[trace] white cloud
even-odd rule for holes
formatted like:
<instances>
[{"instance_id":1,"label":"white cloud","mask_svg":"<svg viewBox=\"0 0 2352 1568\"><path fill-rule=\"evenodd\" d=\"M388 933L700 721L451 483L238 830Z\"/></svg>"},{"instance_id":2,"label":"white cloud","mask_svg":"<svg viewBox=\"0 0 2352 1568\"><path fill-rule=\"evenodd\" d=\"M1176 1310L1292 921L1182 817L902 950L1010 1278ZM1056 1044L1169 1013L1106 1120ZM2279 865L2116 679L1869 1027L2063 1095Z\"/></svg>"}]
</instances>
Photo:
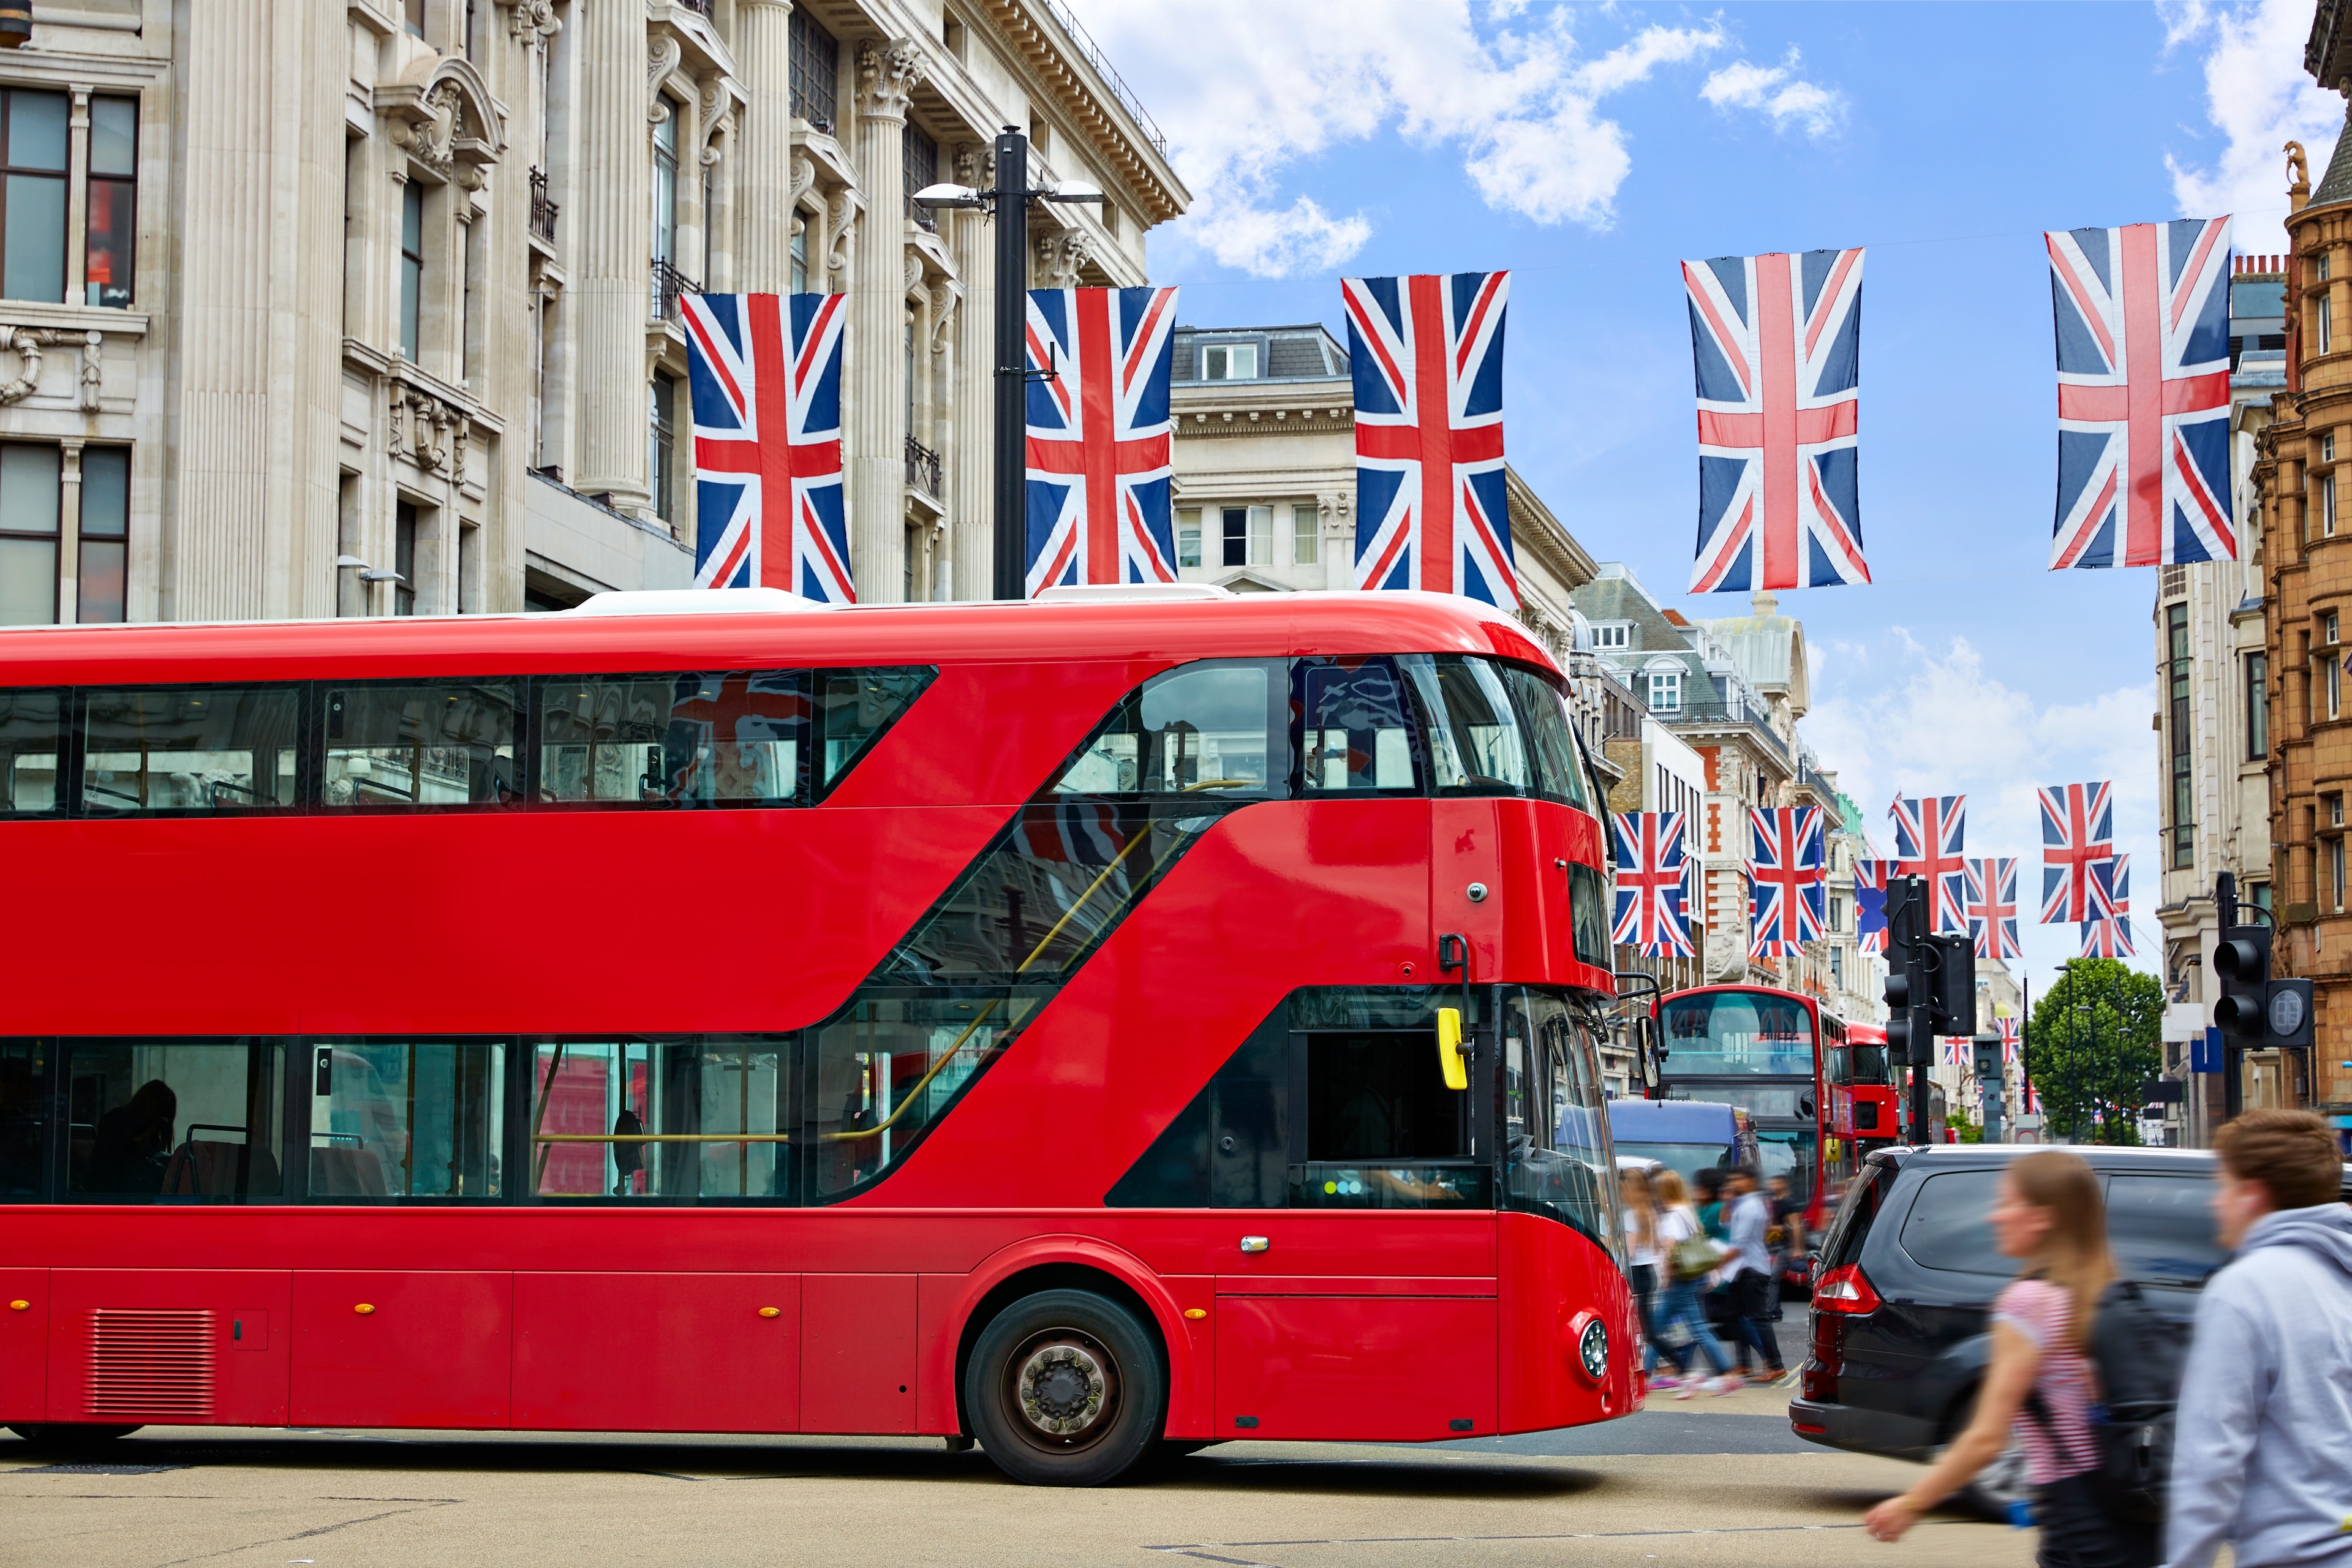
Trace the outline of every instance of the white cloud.
<instances>
[{"instance_id":1,"label":"white cloud","mask_svg":"<svg viewBox=\"0 0 2352 1568\"><path fill-rule=\"evenodd\" d=\"M2180 216L2204 217L2226 212L2239 215L2232 237L2241 253L2278 254L2287 249L2283 217L2287 205L2284 142L2291 139L2304 142L2315 185L2346 117L2343 100L2313 81L2301 64L2313 13L2308 0L2161 0L2158 7L2167 25L2166 47L2202 46L2209 121L2227 143L2210 163L2166 156Z\"/></svg>"},{"instance_id":2,"label":"white cloud","mask_svg":"<svg viewBox=\"0 0 2352 1568\"><path fill-rule=\"evenodd\" d=\"M1073 0L1073 6L1170 136L1171 156L1196 201L1173 232L1227 266L1273 277L1339 268L1357 254L1373 232L1370 215L1337 213L1283 186L1296 167L1335 147L1391 132L1409 142L1457 153L1470 183L1488 206L1548 226L1569 221L1606 228L1633 162L1622 126L1602 110L1607 99L1649 81L1660 71L1733 47L1722 25L1648 26L1599 55L1580 54L1566 5L1538 6L1526 0L1477 1L1433 0L1198 0L1181 7L1158 0ZM1749 107L1781 123L1816 112L1768 94ZM1780 93L1824 90L1792 81ZM1605 26L1608 12L1579 14Z\"/></svg>"},{"instance_id":3,"label":"white cloud","mask_svg":"<svg viewBox=\"0 0 2352 1568\"><path fill-rule=\"evenodd\" d=\"M2114 782L2118 849L2133 858L2133 929L2141 968L2152 968L2161 936L2153 912L2160 900L2154 739L2148 724L2156 696L2152 685L2127 686L2074 704L2046 706L1988 676L1981 656L1967 640L1957 638L1940 654L1922 646L1897 626L1871 648L1837 645L1843 658L1815 676L1813 706L1801 731L1864 814L1864 826L1884 854L1893 850L1886 807L1895 795L1962 794L1967 797L1967 853L2018 858L2021 931L2038 992L2057 963L2080 952L2075 927L2039 925L2040 856L2039 786L2104 779Z\"/></svg>"},{"instance_id":4,"label":"white cloud","mask_svg":"<svg viewBox=\"0 0 2352 1568\"><path fill-rule=\"evenodd\" d=\"M1761 67L1742 59L1712 72L1701 89L1701 98L1719 110L1746 109L1764 113L1778 130L1796 125L1815 140L1834 132L1843 119L1846 105L1843 94L1802 79L1798 73L1801 63L1799 52L1792 47L1780 66Z\"/></svg>"}]
</instances>

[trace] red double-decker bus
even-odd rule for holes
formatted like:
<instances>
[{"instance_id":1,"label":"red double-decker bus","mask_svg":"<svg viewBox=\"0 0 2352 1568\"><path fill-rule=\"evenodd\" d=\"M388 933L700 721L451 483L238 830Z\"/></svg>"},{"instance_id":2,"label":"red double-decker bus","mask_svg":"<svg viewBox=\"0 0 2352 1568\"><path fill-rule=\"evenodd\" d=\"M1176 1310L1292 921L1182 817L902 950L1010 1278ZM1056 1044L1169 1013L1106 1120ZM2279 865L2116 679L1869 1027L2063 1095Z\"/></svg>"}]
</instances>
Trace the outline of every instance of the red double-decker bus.
<instances>
[{"instance_id":1,"label":"red double-decker bus","mask_svg":"<svg viewBox=\"0 0 2352 1568\"><path fill-rule=\"evenodd\" d=\"M1244 597L1173 588L1032 604L816 609L770 593L607 599L556 616L0 632L0 830L11 889L0 922L12 973L0 1085L0 1420L45 1438L96 1437L143 1423L932 1435L975 1439L1013 1476L1063 1484L1109 1480L1160 1445L1257 1438L1419 1440L1552 1427L1626 1414L1641 1398L1596 1045L1612 989L1599 823L1554 667L1509 617L1459 598L1392 594Z\"/></svg>"},{"instance_id":2,"label":"red double-decker bus","mask_svg":"<svg viewBox=\"0 0 2352 1568\"><path fill-rule=\"evenodd\" d=\"M1664 1059L1654 1097L1730 1103L1749 1112L1755 1121L1762 1177L1787 1176L1794 1195L1804 1202L1807 1230L1818 1231L1825 1216L1824 1134L1829 1122L1829 1066L1846 1047L1847 1030L1841 1019L1801 993L1753 985L1716 985L1667 994L1654 1004Z\"/></svg>"},{"instance_id":3,"label":"red double-decker bus","mask_svg":"<svg viewBox=\"0 0 2352 1568\"><path fill-rule=\"evenodd\" d=\"M1823 1167L1826 1199L1833 1202L1873 1150L1895 1142L1899 1133L1900 1097L1890 1066L1885 1030L1882 1025L1850 1023L1845 1026L1843 1045L1831 1047L1825 1054L1823 1078Z\"/></svg>"}]
</instances>

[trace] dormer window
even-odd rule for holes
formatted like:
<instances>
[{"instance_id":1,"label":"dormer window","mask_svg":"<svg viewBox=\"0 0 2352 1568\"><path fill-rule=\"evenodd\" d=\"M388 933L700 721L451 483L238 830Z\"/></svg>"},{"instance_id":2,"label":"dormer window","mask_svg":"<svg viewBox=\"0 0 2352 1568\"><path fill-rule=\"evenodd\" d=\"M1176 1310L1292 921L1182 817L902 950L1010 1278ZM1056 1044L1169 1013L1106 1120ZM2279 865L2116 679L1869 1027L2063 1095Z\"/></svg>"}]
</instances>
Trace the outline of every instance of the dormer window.
<instances>
[{"instance_id":1,"label":"dormer window","mask_svg":"<svg viewBox=\"0 0 2352 1568\"><path fill-rule=\"evenodd\" d=\"M1600 649L1624 649L1630 647L1630 623L1597 624L1591 627L1592 646Z\"/></svg>"},{"instance_id":2,"label":"dormer window","mask_svg":"<svg viewBox=\"0 0 2352 1568\"><path fill-rule=\"evenodd\" d=\"M1257 345L1254 343L1220 343L1202 345L1201 378L1205 381L1255 379L1259 375Z\"/></svg>"}]
</instances>

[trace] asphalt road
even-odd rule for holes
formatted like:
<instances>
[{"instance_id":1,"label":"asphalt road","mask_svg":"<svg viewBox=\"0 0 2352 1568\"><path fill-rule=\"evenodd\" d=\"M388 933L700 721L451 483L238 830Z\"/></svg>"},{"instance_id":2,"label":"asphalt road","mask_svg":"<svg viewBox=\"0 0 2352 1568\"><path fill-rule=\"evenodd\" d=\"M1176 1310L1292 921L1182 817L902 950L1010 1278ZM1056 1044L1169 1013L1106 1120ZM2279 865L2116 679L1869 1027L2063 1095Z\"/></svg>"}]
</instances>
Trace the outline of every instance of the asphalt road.
<instances>
[{"instance_id":1,"label":"asphalt road","mask_svg":"<svg viewBox=\"0 0 2352 1568\"><path fill-rule=\"evenodd\" d=\"M1200 1562L1280 1568L1508 1568L1541 1563L1804 1565L1949 1563L1985 1568L2031 1563L2033 1536L1952 1512L1924 1522L1899 1549L1871 1542L1855 1526L1862 1510L1916 1473L1906 1464L1825 1451L1790 1437L1781 1410L1786 1390L1752 1389L1724 1398L1654 1402L1649 1410L1595 1428L1420 1447L1228 1443L1170 1462L1131 1485L1092 1490L1033 1489L1006 1483L982 1453L951 1454L931 1439L670 1438L150 1428L106 1448L96 1464L58 1465L0 1436L0 1564L82 1568L470 1567L477 1564L820 1565L832 1568Z\"/></svg>"}]
</instances>

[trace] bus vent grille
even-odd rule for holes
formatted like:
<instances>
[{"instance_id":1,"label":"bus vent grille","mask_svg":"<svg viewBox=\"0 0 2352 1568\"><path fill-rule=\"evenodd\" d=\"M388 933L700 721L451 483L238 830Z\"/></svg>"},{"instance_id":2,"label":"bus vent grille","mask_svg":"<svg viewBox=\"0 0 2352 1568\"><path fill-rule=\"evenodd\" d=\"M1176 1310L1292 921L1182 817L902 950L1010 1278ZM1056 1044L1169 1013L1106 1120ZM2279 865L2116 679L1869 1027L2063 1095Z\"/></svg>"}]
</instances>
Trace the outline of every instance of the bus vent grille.
<instances>
[{"instance_id":1,"label":"bus vent grille","mask_svg":"<svg viewBox=\"0 0 2352 1568\"><path fill-rule=\"evenodd\" d=\"M142 1422L208 1422L212 1414L214 1376L213 1314L207 1310L97 1310L92 1312L87 1414L95 1418Z\"/></svg>"}]
</instances>

